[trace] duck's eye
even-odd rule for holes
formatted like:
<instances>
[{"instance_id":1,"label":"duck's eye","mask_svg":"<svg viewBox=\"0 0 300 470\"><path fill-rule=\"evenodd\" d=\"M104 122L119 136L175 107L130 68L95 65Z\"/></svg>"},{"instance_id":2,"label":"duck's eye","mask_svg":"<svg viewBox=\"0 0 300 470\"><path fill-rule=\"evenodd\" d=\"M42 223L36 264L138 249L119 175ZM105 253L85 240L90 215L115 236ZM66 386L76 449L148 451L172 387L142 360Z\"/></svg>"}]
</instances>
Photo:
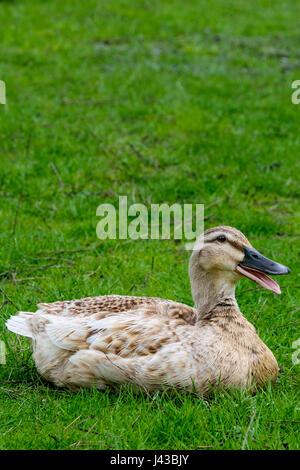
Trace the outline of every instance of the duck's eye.
<instances>
[{"instance_id":1,"label":"duck's eye","mask_svg":"<svg viewBox=\"0 0 300 470\"><path fill-rule=\"evenodd\" d=\"M217 241L221 242L223 243L227 241L225 240L227 240L225 235L220 235L217 237Z\"/></svg>"}]
</instances>

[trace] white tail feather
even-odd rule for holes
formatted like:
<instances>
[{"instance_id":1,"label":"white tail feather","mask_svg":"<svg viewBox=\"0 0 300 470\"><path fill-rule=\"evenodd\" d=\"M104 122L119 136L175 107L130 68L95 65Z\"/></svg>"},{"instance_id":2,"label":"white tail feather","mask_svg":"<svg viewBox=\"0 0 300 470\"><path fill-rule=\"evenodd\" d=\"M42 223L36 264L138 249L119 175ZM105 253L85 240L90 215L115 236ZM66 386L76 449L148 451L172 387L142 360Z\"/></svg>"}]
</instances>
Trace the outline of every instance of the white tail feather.
<instances>
[{"instance_id":1,"label":"white tail feather","mask_svg":"<svg viewBox=\"0 0 300 470\"><path fill-rule=\"evenodd\" d=\"M12 316L7 320L6 325L8 329L16 334L31 338L33 337L33 334L30 329L28 325L27 320L33 313L31 312L19 312L18 315Z\"/></svg>"}]
</instances>

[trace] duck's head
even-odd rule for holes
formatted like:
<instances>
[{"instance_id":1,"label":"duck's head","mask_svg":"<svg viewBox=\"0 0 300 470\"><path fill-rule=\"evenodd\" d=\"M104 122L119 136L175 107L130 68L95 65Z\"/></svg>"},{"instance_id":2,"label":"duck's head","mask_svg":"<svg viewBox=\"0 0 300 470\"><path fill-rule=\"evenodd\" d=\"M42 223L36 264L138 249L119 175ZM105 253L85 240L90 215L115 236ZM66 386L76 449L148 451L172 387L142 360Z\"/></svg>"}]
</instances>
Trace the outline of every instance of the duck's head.
<instances>
[{"instance_id":1,"label":"duck's head","mask_svg":"<svg viewBox=\"0 0 300 470\"><path fill-rule=\"evenodd\" d=\"M234 286L241 277L246 277L252 280L261 286L278 294L281 293L279 285L274 280L269 278L266 274L273 275L289 274L290 270L285 266L267 258L254 249L242 232L232 227L226 226L219 226L205 231L199 238L191 255L189 268L194 298L199 286L199 281L211 281L217 289L224 291L224 293L234 290Z\"/></svg>"}]
</instances>

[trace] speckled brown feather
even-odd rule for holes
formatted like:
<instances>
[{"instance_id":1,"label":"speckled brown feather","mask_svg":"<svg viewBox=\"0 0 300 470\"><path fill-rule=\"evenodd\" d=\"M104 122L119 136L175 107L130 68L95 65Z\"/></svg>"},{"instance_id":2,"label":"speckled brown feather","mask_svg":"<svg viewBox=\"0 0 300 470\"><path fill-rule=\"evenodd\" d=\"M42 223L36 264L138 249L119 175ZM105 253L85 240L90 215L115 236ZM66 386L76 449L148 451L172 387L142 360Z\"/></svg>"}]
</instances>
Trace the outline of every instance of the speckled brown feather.
<instances>
[{"instance_id":1,"label":"speckled brown feather","mask_svg":"<svg viewBox=\"0 0 300 470\"><path fill-rule=\"evenodd\" d=\"M195 323L197 316L197 312L195 308L174 301L152 297L144 297L113 295L104 295L106 296L89 297L75 300L65 301L59 301L51 303L42 303L38 304L39 309L44 313L63 316L72 316L87 317L96 314L102 318L117 313L125 313L129 311L137 310L143 307L148 307L148 315L165 315L171 318L180 318L190 324Z\"/></svg>"}]
</instances>

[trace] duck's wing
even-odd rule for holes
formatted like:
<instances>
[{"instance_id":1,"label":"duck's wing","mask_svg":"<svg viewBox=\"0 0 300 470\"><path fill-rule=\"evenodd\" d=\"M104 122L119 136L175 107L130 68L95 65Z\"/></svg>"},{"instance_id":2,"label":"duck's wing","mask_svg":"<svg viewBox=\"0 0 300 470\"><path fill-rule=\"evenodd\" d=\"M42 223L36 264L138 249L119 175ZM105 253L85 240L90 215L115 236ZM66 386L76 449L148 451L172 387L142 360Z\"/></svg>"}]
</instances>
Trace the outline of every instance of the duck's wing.
<instances>
[{"instance_id":1,"label":"duck's wing","mask_svg":"<svg viewBox=\"0 0 300 470\"><path fill-rule=\"evenodd\" d=\"M24 335L32 339L34 346L34 359L41 374L58 385L79 386L89 386L93 383L99 385L133 382L141 384L147 388L151 388L165 384L186 384L190 382L190 375L196 375L191 356L183 345L183 339L191 334L196 320L196 311L191 307L176 302L153 298L143 298L116 296L105 296L78 300L39 305L39 309L36 313L22 312L6 321L8 329L18 334Z\"/></svg>"},{"instance_id":2,"label":"duck's wing","mask_svg":"<svg viewBox=\"0 0 300 470\"><path fill-rule=\"evenodd\" d=\"M182 385L191 383L190 376L196 375L190 344L186 347L183 340L191 335L194 326L190 325L182 318L169 318L165 316L158 316L155 309L149 305L131 310L102 317L99 313L84 317L65 317L58 315L36 313L24 319L33 339L34 347L34 359L41 374L58 385L66 385L70 387L87 386L94 384L100 388L104 388L108 385L115 385L123 383L136 383L147 389L159 388L164 384Z\"/></svg>"},{"instance_id":3,"label":"duck's wing","mask_svg":"<svg viewBox=\"0 0 300 470\"><path fill-rule=\"evenodd\" d=\"M115 295L106 295L104 296L90 297L67 301L59 301L51 303L42 303L38 304L39 309L38 312L44 315L56 315L66 317L94 317L95 313L99 319L121 314L125 314L141 311L148 312L148 315L161 316L176 319L181 319L185 322L191 324L195 323L197 316L196 310L192 307L174 301L152 297L142 297Z\"/></svg>"},{"instance_id":4,"label":"duck's wing","mask_svg":"<svg viewBox=\"0 0 300 470\"><path fill-rule=\"evenodd\" d=\"M112 354L123 357L141 356L154 353L166 342L177 342L172 333L176 327L187 324L183 318L174 318L160 317L156 315L156 310L150 306L138 308L124 312L104 316L100 313L95 313L88 317L79 317L75 318L40 314L32 315L29 321L30 329L37 335L45 332L53 344L62 349L75 351L85 349L100 351L106 354Z\"/></svg>"}]
</instances>

